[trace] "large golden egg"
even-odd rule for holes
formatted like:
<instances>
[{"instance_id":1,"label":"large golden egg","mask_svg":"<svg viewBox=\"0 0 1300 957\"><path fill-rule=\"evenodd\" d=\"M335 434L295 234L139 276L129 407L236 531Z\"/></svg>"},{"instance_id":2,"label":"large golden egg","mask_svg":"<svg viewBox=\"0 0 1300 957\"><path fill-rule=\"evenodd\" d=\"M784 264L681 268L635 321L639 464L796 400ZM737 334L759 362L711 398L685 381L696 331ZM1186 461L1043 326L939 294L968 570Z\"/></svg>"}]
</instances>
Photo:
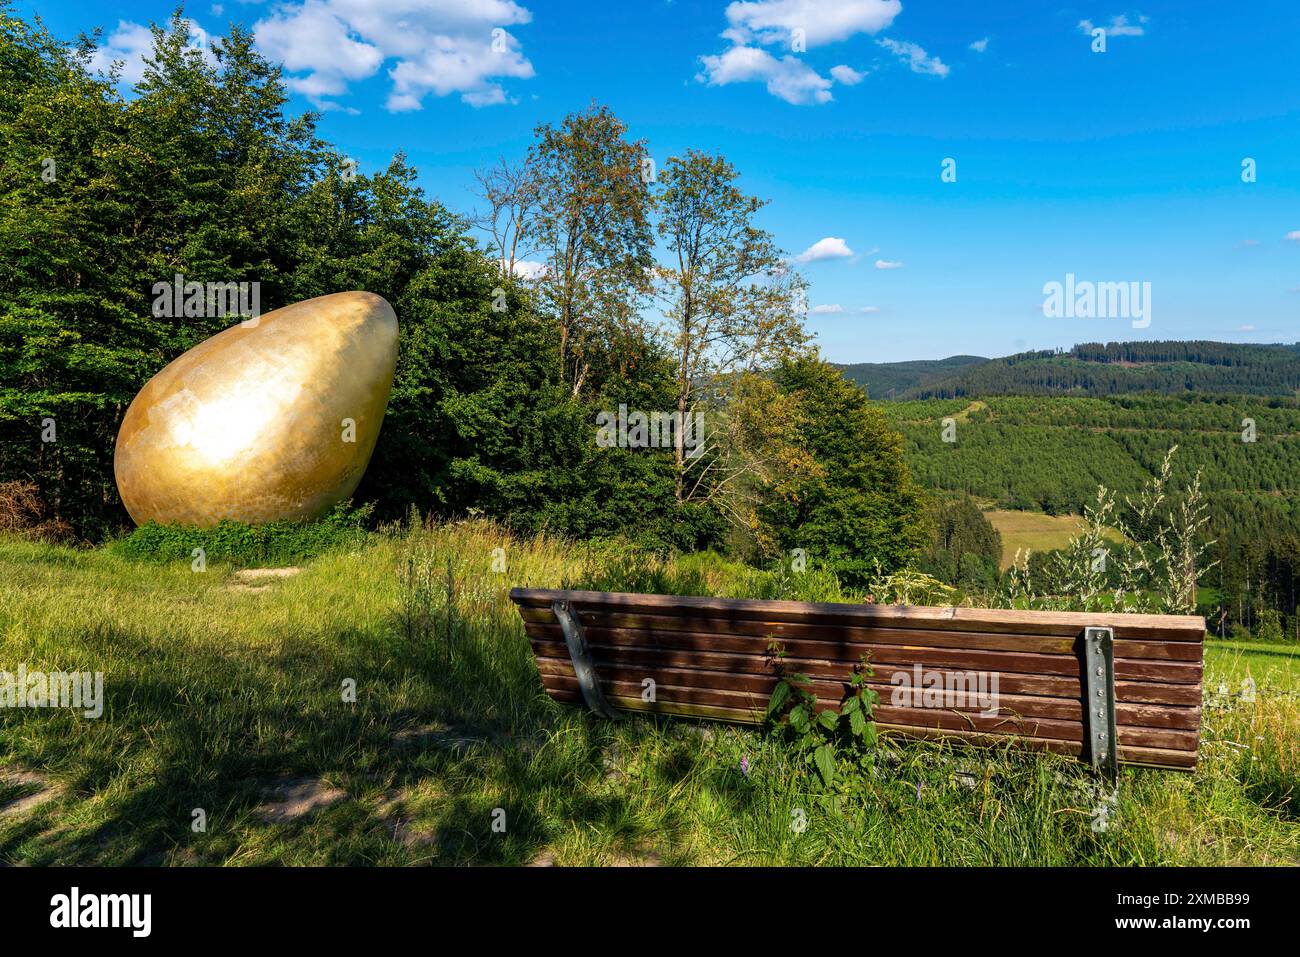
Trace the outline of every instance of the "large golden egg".
<instances>
[{"instance_id":1,"label":"large golden egg","mask_svg":"<svg viewBox=\"0 0 1300 957\"><path fill-rule=\"evenodd\" d=\"M293 304L224 330L175 359L145 385L128 409L117 438L114 465L117 485L126 509L137 524L153 521L209 526L227 518L249 523L314 519L351 495L360 481L378 438L396 366L398 329L394 311L382 297L367 292L345 292Z\"/></svg>"}]
</instances>

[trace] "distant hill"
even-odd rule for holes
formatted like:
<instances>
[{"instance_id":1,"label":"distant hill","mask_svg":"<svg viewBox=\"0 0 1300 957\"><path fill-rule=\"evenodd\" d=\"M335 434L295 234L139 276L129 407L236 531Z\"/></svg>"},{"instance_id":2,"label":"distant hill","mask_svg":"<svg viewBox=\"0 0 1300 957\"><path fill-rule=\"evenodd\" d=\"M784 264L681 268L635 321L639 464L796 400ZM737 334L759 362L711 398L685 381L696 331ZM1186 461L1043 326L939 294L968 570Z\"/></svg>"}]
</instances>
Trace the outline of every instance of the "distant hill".
<instances>
[{"instance_id":1,"label":"distant hill","mask_svg":"<svg viewBox=\"0 0 1300 957\"><path fill-rule=\"evenodd\" d=\"M1300 391L1300 344L1240 344L1206 341L1083 343L1066 352L1040 351L987 360L964 356L932 361L843 365L844 375L865 388L873 398L958 398L995 395L1064 395L1103 396L1148 392L1175 395L1191 392L1291 396Z\"/></svg>"},{"instance_id":2,"label":"distant hill","mask_svg":"<svg viewBox=\"0 0 1300 957\"><path fill-rule=\"evenodd\" d=\"M919 360L888 363L861 363L838 365L846 378L865 389L870 397L884 399L901 397L904 393L921 386L930 381L942 379L970 366L990 362L988 358L975 356L955 356L939 360Z\"/></svg>"}]
</instances>

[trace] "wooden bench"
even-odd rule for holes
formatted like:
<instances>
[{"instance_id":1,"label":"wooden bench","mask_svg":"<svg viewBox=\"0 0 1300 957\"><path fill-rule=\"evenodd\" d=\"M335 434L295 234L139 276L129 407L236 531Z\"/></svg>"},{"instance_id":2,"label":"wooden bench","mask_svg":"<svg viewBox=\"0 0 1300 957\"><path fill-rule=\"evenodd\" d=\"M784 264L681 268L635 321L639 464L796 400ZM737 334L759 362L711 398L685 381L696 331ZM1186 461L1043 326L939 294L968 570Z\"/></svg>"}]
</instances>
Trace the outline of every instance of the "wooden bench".
<instances>
[{"instance_id":1,"label":"wooden bench","mask_svg":"<svg viewBox=\"0 0 1300 957\"><path fill-rule=\"evenodd\" d=\"M992 745L1013 738L1019 745L1078 756L1113 774L1118 762L1192 771L1198 758L1205 623L1201 617L791 602L516 588L509 595L519 608L547 692L558 701L582 703L611 718L622 710L761 724L778 675L771 642L782 647L781 669L810 676L819 708L839 706L854 666L866 655L875 673L869 684L880 697L873 714L879 733ZM982 682L987 694L976 702L966 691ZM988 688L996 689L996 708L989 708Z\"/></svg>"}]
</instances>

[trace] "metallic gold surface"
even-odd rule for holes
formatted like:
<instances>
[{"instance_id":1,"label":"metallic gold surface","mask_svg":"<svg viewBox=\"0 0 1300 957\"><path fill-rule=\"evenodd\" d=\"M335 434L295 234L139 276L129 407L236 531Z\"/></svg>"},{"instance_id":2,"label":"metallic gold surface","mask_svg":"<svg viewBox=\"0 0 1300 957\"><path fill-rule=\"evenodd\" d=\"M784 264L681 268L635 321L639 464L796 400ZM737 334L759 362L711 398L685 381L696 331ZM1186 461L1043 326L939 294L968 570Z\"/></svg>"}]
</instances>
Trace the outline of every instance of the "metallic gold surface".
<instances>
[{"instance_id":1,"label":"metallic gold surface","mask_svg":"<svg viewBox=\"0 0 1300 957\"><path fill-rule=\"evenodd\" d=\"M128 512L138 525L151 521L210 526L225 518L252 523L315 518L354 493L374 449L389 397L397 356L397 318L384 298L365 292L344 292L297 303L229 328L178 357L150 380L132 402L118 433L114 466L118 488ZM356 423L350 443L345 419Z\"/></svg>"}]
</instances>

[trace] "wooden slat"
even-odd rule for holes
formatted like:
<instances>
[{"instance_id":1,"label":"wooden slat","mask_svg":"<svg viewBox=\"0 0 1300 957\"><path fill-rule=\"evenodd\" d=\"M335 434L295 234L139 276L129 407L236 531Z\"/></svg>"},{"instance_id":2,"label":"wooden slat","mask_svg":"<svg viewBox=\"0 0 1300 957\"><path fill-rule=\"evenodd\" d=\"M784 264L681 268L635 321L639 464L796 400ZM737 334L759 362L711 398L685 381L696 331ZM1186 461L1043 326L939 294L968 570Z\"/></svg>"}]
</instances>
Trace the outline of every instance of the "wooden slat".
<instances>
[{"instance_id":1,"label":"wooden slat","mask_svg":"<svg viewBox=\"0 0 1300 957\"><path fill-rule=\"evenodd\" d=\"M1070 676L1078 676L1081 662L1076 656L873 644L870 648L870 661L878 670L890 667L909 668L915 663L964 670L978 670ZM728 670L732 667L762 666L764 650L757 648L747 652L717 652L710 636L684 637L669 648L643 633L630 632L626 638L606 635L603 629L585 629L593 654L600 658L601 650L609 652L610 660L625 661L628 655L641 655L629 660L654 661L713 670ZM1116 679L1154 681L1167 683L1200 684L1202 676L1202 662L1169 662L1146 659L1118 659L1114 660ZM848 653L834 658L787 654L784 659L791 670L805 670L809 667L842 670L845 664L856 662L861 655ZM531 622L525 626L529 637L541 641L552 642L563 639L558 627ZM836 648L830 642L813 649L825 653Z\"/></svg>"},{"instance_id":2,"label":"wooden slat","mask_svg":"<svg viewBox=\"0 0 1300 957\"><path fill-rule=\"evenodd\" d=\"M631 611L652 614L814 624L889 625L896 627L930 627L940 630L1028 633L1074 637L1086 627L1112 627L1116 638L1138 638L1202 642L1205 631L1204 618L1197 616L1097 613L831 603L813 603L660 595L514 588L509 595L519 606L546 607L554 600L569 600L581 611L597 606L607 613Z\"/></svg>"},{"instance_id":3,"label":"wooden slat","mask_svg":"<svg viewBox=\"0 0 1300 957\"><path fill-rule=\"evenodd\" d=\"M1081 757L1085 753L1081 742L1039 738L1030 738L946 729L929 729L877 724L877 732L882 735L931 740L942 740L955 744L965 744L981 747L993 747L1013 742L1019 747ZM753 713L749 711L697 705L667 704L663 702L645 703L638 697L617 697L610 702L623 710L697 718L703 718L745 724L753 723ZM1198 753L1194 751L1164 749L1127 745L1118 745L1118 757L1123 763L1167 769L1190 770L1195 769ZM557 691L551 696L568 703L581 703L580 692Z\"/></svg>"},{"instance_id":4,"label":"wooden slat","mask_svg":"<svg viewBox=\"0 0 1300 957\"><path fill-rule=\"evenodd\" d=\"M1082 648L1082 631L1072 637L999 632L947 631L922 628L863 627L803 624L783 622L737 621L720 618L682 617L616 613L606 614L597 608L579 609L579 619L586 630L598 628L609 633L633 631L652 635L669 647L684 634L714 638L716 650L748 650L758 644L764 647L771 640L779 641L790 653L806 653L816 657L843 657L857 660L869 645L883 644L965 648L975 650L1001 650L1074 655ZM1123 639L1115 641L1116 657L1188 661L1199 661L1203 651L1198 643L1182 641ZM525 621L552 625L555 619L550 608L522 607L519 612ZM843 650L843 654L814 654L809 647L812 643L834 644Z\"/></svg>"},{"instance_id":5,"label":"wooden slat","mask_svg":"<svg viewBox=\"0 0 1300 957\"><path fill-rule=\"evenodd\" d=\"M895 707L883 702L876 704L872 718L879 723L918 728L977 731L987 733L1083 742L1085 734L1081 721L1010 715L986 716L973 709ZM755 721L761 721L767 698L750 692L656 686L656 700L662 703L726 707L755 714ZM1198 736L1196 732L1119 725L1117 729L1119 743L1177 750L1196 750ZM602 689L608 696L640 698L642 689L638 682L608 682L601 680ZM572 690L578 687L576 679L558 675L545 675L542 680L548 689ZM836 707L839 700L819 700L817 711Z\"/></svg>"},{"instance_id":6,"label":"wooden slat","mask_svg":"<svg viewBox=\"0 0 1300 957\"><path fill-rule=\"evenodd\" d=\"M1178 706L1199 708L1202 698L1201 689L1198 685L1131 681L1117 681L1116 686L1117 702L1123 703ZM999 672L999 688L1009 693L1080 699L1084 692L1080 676L1031 675ZM601 669L620 668L639 677L653 676L657 671L673 671L674 667L651 660L648 664L626 665L608 661L601 661ZM548 656L568 662L567 649L555 643L534 641L533 650L540 660L548 660ZM846 662L835 662L833 669L820 675L815 668L807 670L811 677L823 677L829 680L845 681L851 669ZM770 665L746 671L722 672L742 677L752 675L764 680L774 680L775 673ZM721 673L688 666L685 670L710 675ZM935 668L946 680L951 669ZM878 680L887 681L890 676L878 675ZM789 668L786 673L794 673L795 669Z\"/></svg>"},{"instance_id":7,"label":"wooden slat","mask_svg":"<svg viewBox=\"0 0 1300 957\"><path fill-rule=\"evenodd\" d=\"M1173 750L1120 744L1117 748L1119 760L1124 763L1165 769L1194 770L1198 756L1196 751ZM952 730L933 730L883 725L877 725L878 734L962 743L984 747L997 746L1006 742L1008 737ZM1022 738L1015 739L1018 745L1030 749L1043 750L1080 757L1084 755L1084 746L1078 742Z\"/></svg>"},{"instance_id":8,"label":"wooden slat","mask_svg":"<svg viewBox=\"0 0 1300 957\"><path fill-rule=\"evenodd\" d=\"M653 649L624 649L593 645L590 650L598 667L617 665L637 668L647 675L660 668L688 668L716 672L743 674L774 674L774 662L755 656L727 654L721 655L687 652L657 652ZM1200 684L1121 680L1116 682L1116 701L1172 705L1190 705L1199 703L1201 696ZM1050 680L1053 693L1070 698L1084 693L1079 673L1048 675L1002 671L1001 666L976 670L961 664L952 666L925 662L925 669L942 673L982 670L999 673L1000 688L1018 686L1026 693L1039 693L1030 690L1033 681ZM787 674L803 673L815 678L842 680L852 670L848 662L798 658L785 658L782 663ZM567 657L567 648L557 642L532 639L533 651L540 657ZM885 662L872 662L880 675L895 670L910 670L916 662L899 663L895 666ZM1070 690L1061 695L1055 682L1068 682Z\"/></svg>"},{"instance_id":9,"label":"wooden slat","mask_svg":"<svg viewBox=\"0 0 1300 957\"><path fill-rule=\"evenodd\" d=\"M755 695L765 706L778 680L775 675L748 675L665 667L648 673L641 669L606 665L600 668L601 680L626 684L639 693L643 679L653 679L657 686L723 690L745 692ZM1019 677L998 675L998 698L1002 713L1079 721L1083 719L1083 696L1075 683L1072 697L1068 687L1063 695L1019 694L1012 679ZM1138 703L1117 703L1117 722L1121 725L1196 731L1200 723L1200 707L1179 707ZM809 690L819 698L832 704L839 702L847 690L847 679L835 680L822 679L810 681ZM575 677L569 659L538 657L539 672L571 678ZM896 686L877 677L866 682L884 704L893 702Z\"/></svg>"}]
</instances>

